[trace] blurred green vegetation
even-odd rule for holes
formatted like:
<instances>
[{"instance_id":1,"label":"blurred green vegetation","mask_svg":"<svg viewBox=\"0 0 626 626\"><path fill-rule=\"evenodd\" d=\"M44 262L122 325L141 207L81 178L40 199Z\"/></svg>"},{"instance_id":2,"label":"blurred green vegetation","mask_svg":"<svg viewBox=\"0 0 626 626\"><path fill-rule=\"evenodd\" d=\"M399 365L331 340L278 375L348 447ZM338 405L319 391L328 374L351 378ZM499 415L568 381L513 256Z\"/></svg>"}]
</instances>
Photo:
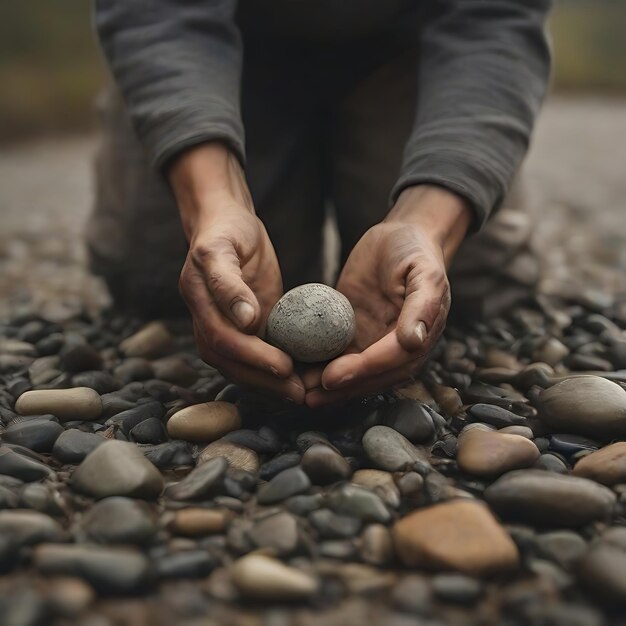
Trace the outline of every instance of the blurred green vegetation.
<instances>
[{"instance_id":1,"label":"blurred green vegetation","mask_svg":"<svg viewBox=\"0 0 626 626\"><path fill-rule=\"evenodd\" d=\"M28 0L24 2L7 0L0 5L0 138L4 140L55 132L82 130L93 125L93 100L104 74L103 65L92 33L90 13L92 4L87 0ZM555 54L554 89L561 90L616 94L626 94L626 0L557 0L550 24Z\"/></svg>"}]
</instances>

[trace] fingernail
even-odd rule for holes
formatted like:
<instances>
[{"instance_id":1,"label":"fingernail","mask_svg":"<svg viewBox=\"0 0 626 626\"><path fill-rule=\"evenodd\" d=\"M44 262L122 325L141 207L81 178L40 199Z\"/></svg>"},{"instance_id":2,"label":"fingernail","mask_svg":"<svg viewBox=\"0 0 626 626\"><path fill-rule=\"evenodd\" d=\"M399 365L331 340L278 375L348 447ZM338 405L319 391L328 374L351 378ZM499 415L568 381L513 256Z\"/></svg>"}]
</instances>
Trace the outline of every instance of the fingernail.
<instances>
[{"instance_id":1,"label":"fingernail","mask_svg":"<svg viewBox=\"0 0 626 626\"><path fill-rule=\"evenodd\" d=\"M427 336L427 329L425 323L421 320L417 325L415 331L416 335L422 344L425 340Z\"/></svg>"},{"instance_id":2,"label":"fingernail","mask_svg":"<svg viewBox=\"0 0 626 626\"><path fill-rule=\"evenodd\" d=\"M240 327L245 328L249 326L254 319L255 315L254 309L252 305L245 301L239 300L232 305L231 310Z\"/></svg>"},{"instance_id":3,"label":"fingernail","mask_svg":"<svg viewBox=\"0 0 626 626\"><path fill-rule=\"evenodd\" d=\"M338 388L345 385L353 380L355 376L354 374L348 374L340 379L337 384Z\"/></svg>"}]
</instances>

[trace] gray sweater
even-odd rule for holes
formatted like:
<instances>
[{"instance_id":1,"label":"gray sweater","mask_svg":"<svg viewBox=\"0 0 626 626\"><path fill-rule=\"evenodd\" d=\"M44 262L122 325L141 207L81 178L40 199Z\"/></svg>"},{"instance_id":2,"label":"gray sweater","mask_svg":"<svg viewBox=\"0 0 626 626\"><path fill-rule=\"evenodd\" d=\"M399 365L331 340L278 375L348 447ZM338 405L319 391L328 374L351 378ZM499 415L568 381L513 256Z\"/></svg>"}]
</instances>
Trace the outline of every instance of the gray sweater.
<instances>
[{"instance_id":1,"label":"gray sweater","mask_svg":"<svg viewBox=\"0 0 626 626\"><path fill-rule=\"evenodd\" d=\"M501 201L527 148L532 127L545 92L549 75L550 55L544 28L551 0L242 0L238 11L237 0L96 0L96 25L105 55L124 97L137 134L146 147L156 167L163 168L175 154L195 144L216 139L224 141L245 164L244 130L240 112L240 81L243 53L242 32L288 42L301 42L321 48L341 42L343 47L376 36L407 41L418 51L418 96L414 127L406 143L402 170L392 193L392 200L407 186L423 183L439 184L465 197L474 208L478 228Z\"/></svg>"}]
</instances>

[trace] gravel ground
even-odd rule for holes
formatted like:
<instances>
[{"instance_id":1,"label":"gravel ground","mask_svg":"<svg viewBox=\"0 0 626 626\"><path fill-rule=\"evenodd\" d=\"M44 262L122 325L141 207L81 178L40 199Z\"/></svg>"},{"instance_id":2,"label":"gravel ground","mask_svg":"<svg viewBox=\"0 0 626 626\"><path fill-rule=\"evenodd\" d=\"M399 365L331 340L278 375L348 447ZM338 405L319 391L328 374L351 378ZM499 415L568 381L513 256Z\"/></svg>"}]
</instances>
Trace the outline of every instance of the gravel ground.
<instances>
[{"instance_id":1,"label":"gravel ground","mask_svg":"<svg viewBox=\"0 0 626 626\"><path fill-rule=\"evenodd\" d=\"M86 273L80 234L90 200L89 163L93 139L60 140L16 147L0 153L2 199L0 340L0 624L12 626L275 625L451 625L624 626L626 602L626 262L622 133L626 130L626 109L622 103L587 100L552 100L545 109L527 167L526 182L532 203L541 211L536 244L547 266L540 293L526 306L463 330L449 328L418 382L398 390L317 413L270 401L230 384L198 358L184 325L141 322L104 310L107 300L100 284Z\"/></svg>"}]
</instances>

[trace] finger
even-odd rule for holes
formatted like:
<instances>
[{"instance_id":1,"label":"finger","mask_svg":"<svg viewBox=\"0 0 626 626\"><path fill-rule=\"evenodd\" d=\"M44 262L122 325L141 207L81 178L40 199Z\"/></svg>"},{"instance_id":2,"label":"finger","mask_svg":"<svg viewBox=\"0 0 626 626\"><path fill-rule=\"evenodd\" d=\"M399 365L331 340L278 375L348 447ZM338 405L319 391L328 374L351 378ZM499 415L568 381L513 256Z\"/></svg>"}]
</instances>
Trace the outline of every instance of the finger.
<instances>
[{"instance_id":1,"label":"finger","mask_svg":"<svg viewBox=\"0 0 626 626\"><path fill-rule=\"evenodd\" d=\"M393 387L413 380L426 359L428 355L424 355L409 363L388 372L381 376L373 376L343 388L334 390L328 390L321 387L306 390L305 404L311 408L316 408L332 404L339 404L347 401L354 397L363 396L387 390Z\"/></svg>"},{"instance_id":2,"label":"finger","mask_svg":"<svg viewBox=\"0 0 626 626\"><path fill-rule=\"evenodd\" d=\"M194 324L194 330L201 357L219 370L228 380L255 388L298 404L302 404L305 396L305 389L299 377L294 374L286 378L280 379L271 374L242 363L227 358L211 350L198 328Z\"/></svg>"},{"instance_id":3,"label":"finger","mask_svg":"<svg viewBox=\"0 0 626 626\"><path fill-rule=\"evenodd\" d=\"M183 295L206 345L210 347L212 351L232 361L238 362L265 371L278 378L287 378L293 374L293 362L290 356L253 335L247 335L237 330L229 320L223 318L220 311L210 297L203 285L196 282L187 282Z\"/></svg>"},{"instance_id":4,"label":"finger","mask_svg":"<svg viewBox=\"0 0 626 626\"><path fill-rule=\"evenodd\" d=\"M400 345L396 332L392 331L360 353L350 354L339 357L327 365L322 375L322 386L328 390L344 387L350 384L355 384L364 379L390 371L410 361L413 356Z\"/></svg>"},{"instance_id":5,"label":"finger","mask_svg":"<svg viewBox=\"0 0 626 626\"><path fill-rule=\"evenodd\" d=\"M425 275L422 273L414 275L409 274L407 278L405 299L398 320L396 330L400 344L409 352L420 351L430 338L430 344L438 335L436 331L438 320L443 311L444 320L450 307L449 286L444 269L436 269Z\"/></svg>"},{"instance_id":6,"label":"finger","mask_svg":"<svg viewBox=\"0 0 626 626\"><path fill-rule=\"evenodd\" d=\"M207 289L216 303L222 314L235 324L240 330L250 332L258 327L261 321L261 313L260 306L256 297L243 279L239 257L232 242L224 238L217 238L207 244L196 246L190 253L196 268L201 274Z\"/></svg>"},{"instance_id":7,"label":"finger","mask_svg":"<svg viewBox=\"0 0 626 626\"><path fill-rule=\"evenodd\" d=\"M321 386L322 374L324 369L323 366L314 366L307 369L301 376L305 389L309 390Z\"/></svg>"}]
</instances>

